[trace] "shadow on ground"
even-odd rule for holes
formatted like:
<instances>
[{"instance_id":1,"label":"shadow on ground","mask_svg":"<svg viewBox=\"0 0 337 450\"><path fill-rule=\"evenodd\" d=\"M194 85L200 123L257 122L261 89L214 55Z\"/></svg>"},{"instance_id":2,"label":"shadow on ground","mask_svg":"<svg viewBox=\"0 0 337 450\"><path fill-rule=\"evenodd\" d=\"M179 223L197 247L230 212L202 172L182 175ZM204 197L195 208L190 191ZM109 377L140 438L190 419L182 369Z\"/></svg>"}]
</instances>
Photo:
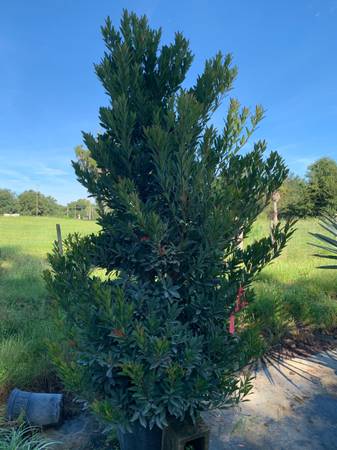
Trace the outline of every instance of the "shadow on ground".
<instances>
[{"instance_id":1,"label":"shadow on ground","mask_svg":"<svg viewBox=\"0 0 337 450\"><path fill-rule=\"evenodd\" d=\"M337 449L337 351L327 351L306 358L298 357L292 359L273 361L257 371L254 391L249 401L236 408L226 411L214 411L206 415L206 419L211 426L212 434L210 450L237 449L237 448L252 449L290 450L309 449L317 450L324 449Z\"/></svg>"}]
</instances>

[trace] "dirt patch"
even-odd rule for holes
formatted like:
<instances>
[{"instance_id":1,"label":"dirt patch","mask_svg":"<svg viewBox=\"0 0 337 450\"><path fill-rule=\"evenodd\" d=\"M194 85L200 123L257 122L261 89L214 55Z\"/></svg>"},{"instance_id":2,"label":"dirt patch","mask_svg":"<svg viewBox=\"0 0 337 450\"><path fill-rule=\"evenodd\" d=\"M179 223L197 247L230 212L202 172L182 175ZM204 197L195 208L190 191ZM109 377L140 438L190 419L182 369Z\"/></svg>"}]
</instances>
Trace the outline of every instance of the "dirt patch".
<instances>
[{"instance_id":1,"label":"dirt patch","mask_svg":"<svg viewBox=\"0 0 337 450\"><path fill-rule=\"evenodd\" d=\"M249 401L229 410L223 411L218 410L208 413L205 418L211 427L211 443L210 450L216 450L244 448L249 449L293 450L306 449L318 450L337 448L336 440L337 432L337 351L331 347L329 342L328 349L315 354L306 347L304 356L298 354L294 357L286 357L278 353L274 357L268 356L269 361L261 361L255 371L254 392L248 397ZM291 348L291 352L298 353L298 349Z\"/></svg>"}]
</instances>

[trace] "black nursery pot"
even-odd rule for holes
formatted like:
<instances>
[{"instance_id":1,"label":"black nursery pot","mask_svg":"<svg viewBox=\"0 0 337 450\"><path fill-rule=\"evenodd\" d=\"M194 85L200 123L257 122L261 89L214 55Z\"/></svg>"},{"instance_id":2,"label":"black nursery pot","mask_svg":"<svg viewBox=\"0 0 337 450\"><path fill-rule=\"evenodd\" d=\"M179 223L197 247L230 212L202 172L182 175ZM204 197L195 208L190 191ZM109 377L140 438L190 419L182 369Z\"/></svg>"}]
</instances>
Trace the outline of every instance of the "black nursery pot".
<instances>
[{"instance_id":1,"label":"black nursery pot","mask_svg":"<svg viewBox=\"0 0 337 450\"><path fill-rule=\"evenodd\" d=\"M121 450L161 450L162 446L162 430L156 426L151 429L145 428L138 423L133 426L133 432L124 433L118 432L118 437L121 448Z\"/></svg>"}]
</instances>

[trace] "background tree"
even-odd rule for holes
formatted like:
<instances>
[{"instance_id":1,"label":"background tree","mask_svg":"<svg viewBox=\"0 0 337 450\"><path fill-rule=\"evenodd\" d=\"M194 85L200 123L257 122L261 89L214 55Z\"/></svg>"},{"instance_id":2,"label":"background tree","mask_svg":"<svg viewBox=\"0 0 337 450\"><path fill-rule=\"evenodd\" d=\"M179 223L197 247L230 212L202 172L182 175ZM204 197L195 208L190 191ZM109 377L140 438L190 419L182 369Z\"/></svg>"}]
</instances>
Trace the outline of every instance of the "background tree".
<instances>
[{"instance_id":1,"label":"background tree","mask_svg":"<svg viewBox=\"0 0 337 450\"><path fill-rule=\"evenodd\" d=\"M325 157L318 160L309 166L307 175L308 183L308 191L312 206L312 215L316 216L321 214L325 210L337 211L337 162L330 158Z\"/></svg>"},{"instance_id":2,"label":"background tree","mask_svg":"<svg viewBox=\"0 0 337 450\"><path fill-rule=\"evenodd\" d=\"M65 215L65 208L64 206L59 204L55 198L51 196L42 196L42 207L41 212L42 210L42 215L55 216L61 216Z\"/></svg>"},{"instance_id":3,"label":"background tree","mask_svg":"<svg viewBox=\"0 0 337 450\"><path fill-rule=\"evenodd\" d=\"M64 207L58 204L54 198L50 196L45 196L40 192L31 190L27 190L22 193L18 196L18 201L20 214L25 215L64 215Z\"/></svg>"},{"instance_id":4,"label":"background tree","mask_svg":"<svg viewBox=\"0 0 337 450\"><path fill-rule=\"evenodd\" d=\"M42 194L39 192L31 190L28 190L23 192L18 196L18 200L19 204L20 214L25 215L42 215Z\"/></svg>"},{"instance_id":5,"label":"background tree","mask_svg":"<svg viewBox=\"0 0 337 450\"><path fill-rule=\"evenodd\" d=\"M111 423L129 429L136 423L146 426L165 426L168 415L195 419L200 410L227 405L240 400L249 390L249 383L238 379L234 373L243 363L238 336L234 338L228 329L228 322L236 307L238 289L244 285L249 301L253 298L250 286L255 274L280 253L291 233L290 225L275 227L273 239L266 237L242 250L237 247L237 232L248 233L255 219L287 176L287 170L280 156L274 151L265 159L266 142L260 140L245 155L239 153L262 118L263 110L259 107L252 113L233 98L229 103L224 129L220 131L210 124L210 118L232 86L237 73L230 55L223 57L221 53L206 61L205 69L190 89L182 87L193 58L187 40L178 32L173 43L160 47L161 30L151 30L146 18L125 12L118 31L108 19L102 30L107 50L96 71L109 97L109 106L100 109L100 122L104 132L95 136L84 133L85 144L97 166L96 172L80 161L73 163L77 177L99 204L107 206L99 212L100 234L81 238L72 235L65 243L65 255L58 255L57 246L49 257L51 269L46 275L48 286L60 309L60 322L72 343L71 348L65 346L66 357L57 356L60 373L68 386L90 402L95 411ZM103 269L107 276L101 279L93 275L94 266Z\"/></svg>"},{"instance_id":6,"label":"background tree","mask_svg":"<svg viewBox=\"0 0 337 450\"><path fill-rule=\"evenodd\" d=\"M92 172L93 173L98 171L96 162L91 156L91 154L89 150L84 148L83 145L79 145L75 147L75 153L77 160L78 164L84 169Z\"/></svg>"},{"instance_id":7,"label":"background tree","mask_svg":"<svg viewBox=\"0 0 337 450\"><path fill-rule=\"evenodd\" d=\"M87 199L78 199L78 200L71 202L67 204L67 213L69 217L71 217L83 219L93 220L97 219L96 206Z\"/></svg>"},{"instance_id":8,"label":"background tree","mask_svg":"<svg viewBox=\"0 0 337 450\"><path fill-rule=\"evenodd\" d=\"M16 194L11 191L8 189L0 189L0 214L11 213L17 213L18 211L18 204Z\"/></svg>"},{"instance_id":9,"label":"background tree","mask_svg":"<svg viewBox=\"0 0 337 450\"><path fill-rule=\"evenodd\" d=\"M282 185L279 190L280 194L279 213L281 217L297 217L302 218L310 215L312 209L311 200L309 195L307 183L303 179L298 176L289 175Z\"/></svg>"}]
</instances>

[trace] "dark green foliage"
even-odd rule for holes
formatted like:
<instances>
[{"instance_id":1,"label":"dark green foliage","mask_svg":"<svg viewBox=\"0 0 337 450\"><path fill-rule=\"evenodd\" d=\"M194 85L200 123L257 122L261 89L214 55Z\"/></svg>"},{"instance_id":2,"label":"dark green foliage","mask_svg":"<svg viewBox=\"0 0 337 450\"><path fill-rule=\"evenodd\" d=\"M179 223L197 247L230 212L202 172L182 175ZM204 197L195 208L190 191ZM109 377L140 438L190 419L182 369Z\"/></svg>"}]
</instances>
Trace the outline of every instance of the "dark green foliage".
<instances>
[{"instance_id":1,"label":"dark green foliage","mask_svg":"<svg viewBox=\"0 0 337 450\"><path fill-rule=\"evenodd\" d=\"M290 175L284 182L279 190L280 194L279 209L279 215L284 218L293 217L303 218L311 214L311 201L308 190L308 187L305 181L298 176Z\"/></svg>"},{"instance_id":2,"label":"dark green foliage","mask_svg":"<svg viewBox=\"0 0 337 450\"><path fill-rule=\"evenodd\" d=\"M308 178L308 190L312 206L312 215L317 216L326 210L337 211L337 162L330 158L325 157L318 160L309 167L307 176Z\"/></svg>"},{"instance_id":3,"label":"dark green foliage","mask_svg":"<svg viewBox=\"0 0 337 450\"><path fill-rule=\"evenodd\" d=\"M325 213L322 217L320 224L323 229L328 232L328 234L314 233L309 233L313 236L320 241L323 245L313 244L312 245L325 251L324 253L314 255L321 258L333 260L335 264L320 266L320 268L337 269L337 221L336 214Z\"/></svg>"},{"instance_id":4,"label":"dark green foliage","mask_svg":"<svg viewBox=\"0 0 337 450\"><path fill-rule=\"evenodd\" d=\"M274 236L255 242L243 251L237 248L237 236L241 229L247 235L257 216L288 175L281 157L273 151L265 159L266 143L260 140L244 155L239 153L263 116L260 106L252 114L234 99L230 101L224 129L218 132L208 121L231 87L237 72L229 56L223 57L220 53L206 62L204 72L190 89L183 89L182 84L193 59L185 38L177 32L173 44L159 47L161 32L149 29L146 18L124 12L119 32L108 19L102 30L107 50L96 70L110 99L110 105L100 109L100 123L105 131L95 137L88 133L84 134L85 144L95 165L87 164L80 159L74 166L78 178L100 205L101 233L84 238L70 237L65 243L65 253L60 257L56 246L49 258L51 269L46 275L48 286L58 306L60 322L68 334L70 348L59 349L68 363L62 369L64 378L70 380L72 371L78 369L78 393L93 405L94 410L112 424L127 428L136 420L145 426L165 426L167 414L180 418L195 417L201 410L228 405L241 399L251 388L248 380L240 381L234 373L244 363L238 338L228 334L228 318L234 307L239 286L249 287L256 273L281 252L292 232L291 224L275 228ZM99 277L94 268L103 268L104 277Z\"/></svg>"},{"instance_id":5,"label":"dark green foliage","mask_svg":"<svg viewBox=\"0 0 337 450\"><path fill-rule=\"evenodd\" d=\"M294 175L289 175L280 188L280 200L278 204L279 213L280 217L288 218L289 217L296 217L301 218L309 216L319 216L324 210L335 211L337 207L337 163L330 158L324 157L309 166L306 180ZM266 212L270 213L271 208Z\"/></svg>"},{"instance_id":6,"label":"dark green foliage","mask_svg":"<svg viewBox=\"0 0 337 450\"><path fill-rule=\"evenodd\" d=\"M18 211L18 204L16 195L11 191L7 189L0 189L0 214L10 213L17 213Z\"/></svg>"},{"instance_id":7,"label":"dark green foliage","mask_svg":"<svg viewBox=\"0 0 337 450\"><path fill-rule=\"evenodd\" d=\"M280 289L276 283L257 283L256 290L256 299L249 304L247 308L240 313L239 319L243 326L240 334L243 356L243 360L252 362L262 357L275 346L280 346L284 338L294 330L293 319L288 310L288 302L285 295L284 289Z\"/></svg>"}]
</instances>

